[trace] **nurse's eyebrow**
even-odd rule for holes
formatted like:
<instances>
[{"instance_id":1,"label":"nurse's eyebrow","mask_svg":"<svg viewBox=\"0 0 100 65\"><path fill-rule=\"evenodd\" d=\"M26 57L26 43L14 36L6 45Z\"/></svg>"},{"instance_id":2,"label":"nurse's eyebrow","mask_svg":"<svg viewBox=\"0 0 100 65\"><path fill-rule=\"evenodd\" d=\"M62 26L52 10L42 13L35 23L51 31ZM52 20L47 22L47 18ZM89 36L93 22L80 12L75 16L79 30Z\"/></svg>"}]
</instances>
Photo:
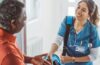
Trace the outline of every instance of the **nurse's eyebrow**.
<instances>
[{"instance_id":1,"label":"nurse's eyebrow","mask_svg":"<svg viewBox=\"0 0 100 65\"><path fill-rule=\"evenodd\" d=\"M86 8L82 8L82 10L86 11Z\"/></svg>"},{"instance_id":2,"label":"nurse's eyebrow","mask_svg":"<svg viewBox=\"0 0 100 65\"><path fill-rule=\"evenodd\" d=\"M80 7L80 4L78 4L78 7Z\"/></svg>"},{"instance_id":3,"label":"nurse's eyebrow","mask_svg":"<svg viewBox=\"0 0 100 65\"><path fill-rule=\"evenodd\" d=\"M84 7L82 7L82 10L86 11L86 8ZM81 7L80 3L78 6L79 7Z\"/></svg>"}]
</instances>

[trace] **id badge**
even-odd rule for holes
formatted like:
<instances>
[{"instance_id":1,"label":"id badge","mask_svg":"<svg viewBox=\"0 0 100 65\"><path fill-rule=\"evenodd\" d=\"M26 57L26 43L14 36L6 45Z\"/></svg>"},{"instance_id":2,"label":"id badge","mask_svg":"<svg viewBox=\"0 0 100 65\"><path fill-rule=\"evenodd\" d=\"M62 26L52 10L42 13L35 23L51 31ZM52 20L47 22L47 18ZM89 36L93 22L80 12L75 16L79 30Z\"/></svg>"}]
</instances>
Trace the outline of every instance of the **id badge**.
<instances>
[{"instance_id":1,"label":"id badge","mask_svg":"<svg viewBox=\"0 0 100 65\"><path fill-rule=\"evenodd\" d=\"M79 52L84 53L85 51L85 47L81 46L76 46L76 49L75 50Z\"/></svg>"}]
</instances>

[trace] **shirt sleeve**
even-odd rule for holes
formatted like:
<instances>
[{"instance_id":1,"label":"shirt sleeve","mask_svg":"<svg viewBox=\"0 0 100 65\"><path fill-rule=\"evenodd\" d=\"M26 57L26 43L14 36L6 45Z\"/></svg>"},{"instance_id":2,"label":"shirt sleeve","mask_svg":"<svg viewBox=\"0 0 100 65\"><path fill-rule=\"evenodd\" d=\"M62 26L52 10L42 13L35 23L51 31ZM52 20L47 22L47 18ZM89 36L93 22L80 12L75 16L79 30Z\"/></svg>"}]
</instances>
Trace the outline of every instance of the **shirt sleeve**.
<instances>
[{"instance_id":1,"label":"shirt sleeve","mask_svg":"<svg viewBox=\"0 0 100 65\"><path fill-rule=\"evenodd\" d=\"M92 48L100 47L100 41L99 36L97 30L97 29L94 25L93 28L92 27L90 38L91 38Z\"/></svg>"},{"instance_id":2,"label":"shirt sleeve","mask_svg":"<svg viewBox=\"0 0 100 65\"><path fill-rule=\"evenodd\" d=\"M58 36L60 36L64 37L66 30L66 17L65 17L62 23L61 24L61 25L58 32Z\"/></svg>"},{"instance_id":3,"label":"shirt sleeve","mask_svg":"<svg viewBox=\"0 0 100 65\"><path fill-rule=\"evenodd\" d=\"M93 26L91 32L91 37L90 35L92 47L90 49L90 54L88 55L91 61L93 61L98 58L99 54L100 46L100 41L99 36L97 31L97 27L95 26Z\"/></svg>"},{"instance_id":4,"label":"shirt sleeve","mask_svg":"<svg viewBox=\"0 0 100 65\"><path fill-rule=\"evenodd\" d=\"M90 54L88 56L90 59L90 61L94 61L96 59L100 56L99 51L100 51L100 47L96 47L98 48L91 48L90 50Z\"/></svg>"},{"instance_id":5,"label":"shirt sleeve","mask_svg":"<svg viewBox=\"0 0 100 65\"><path fill-rule=\"evenodd\" d=\"M24 62L27 63L31 63L32 57L26 56L24 56Z\"/></svg>"},{"instance_id":6,"label":"shirt sleeve","mask_svg":"<svg viewBox=\"0 0 100 65\"><path fill-rule=\"evenodd\" d=\"M63 37L58 35L57 37L56 35L55 44L59 47L63 42Z\"/></svg>"},{"instance_id":7,"label":"shirt sleeve","mask_svg":"<svg viewBox=\"0 0 100 65\"><path fill-rule=\"evenodd\" d=\"M60 46L62 44L63 40L66 30L66 16L61 24L56 37L54 41L54 43L58 46Z\"/></svg>"},{"instance_id":8,"label":"shirt sleeve","mask_svg":"<svg viewBox=\"0 0 100 65\"><path fill-rule=\"evenodd\" d=\"M2 65L24 65L23 60L22 60L19 58L14 54L11 53L7 55L3 60Z\"/></svg>"}]
</instances>

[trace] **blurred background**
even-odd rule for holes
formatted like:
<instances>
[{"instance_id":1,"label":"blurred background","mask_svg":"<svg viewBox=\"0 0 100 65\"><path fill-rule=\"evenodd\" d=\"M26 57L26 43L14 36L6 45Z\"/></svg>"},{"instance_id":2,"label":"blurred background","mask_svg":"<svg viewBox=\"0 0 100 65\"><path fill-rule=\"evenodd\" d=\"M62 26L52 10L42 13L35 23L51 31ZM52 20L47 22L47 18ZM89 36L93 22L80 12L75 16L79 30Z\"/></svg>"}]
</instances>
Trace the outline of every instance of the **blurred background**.
<instances>
[{"instance_id":1,"label":"blurred background","mask_svg":"<svg viewBox=\"0 0 100 65\"><path fill-rule=\"evenodd\" d=\"M52 43L54 40L56 36L59 26L63 19L66 15L74 16L74 14L77 3L80 0L19 0L21 1L26 4L24 5L26 6L25 8L27 17L26 24L22 31L20 33L16 34L17 36L18 44L23 53L27 54L25 55L33 56L41 54L49 51ZM100 59L100 58L98 59L95 61L94 60L94 65L99 65ZM100 11L100 0L96 0L94 1L98 4L99 8L99 13ZM99 37L100 35L100 26L98 29ZM60 48L59 51L61 51Z\"/></svg>"}]
</instances>

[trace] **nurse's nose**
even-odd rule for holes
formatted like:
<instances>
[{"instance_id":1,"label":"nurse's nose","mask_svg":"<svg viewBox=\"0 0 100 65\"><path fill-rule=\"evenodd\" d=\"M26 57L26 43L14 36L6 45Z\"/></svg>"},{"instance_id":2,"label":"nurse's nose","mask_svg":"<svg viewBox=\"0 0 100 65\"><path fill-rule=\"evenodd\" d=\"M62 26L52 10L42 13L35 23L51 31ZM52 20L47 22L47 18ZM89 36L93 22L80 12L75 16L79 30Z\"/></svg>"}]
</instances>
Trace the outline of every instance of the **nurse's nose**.
<instances>
[{"instance_id":1,"label":"nurse's nose","mask_svg":"<svg viewBox=\"0 0 100 65\"><path fill-rule=\"evenodd\" d=\"M82 16L82 12L81 9L78 9L77 11L77 15L80 16Z\"/></svg>"}]
</instances>

